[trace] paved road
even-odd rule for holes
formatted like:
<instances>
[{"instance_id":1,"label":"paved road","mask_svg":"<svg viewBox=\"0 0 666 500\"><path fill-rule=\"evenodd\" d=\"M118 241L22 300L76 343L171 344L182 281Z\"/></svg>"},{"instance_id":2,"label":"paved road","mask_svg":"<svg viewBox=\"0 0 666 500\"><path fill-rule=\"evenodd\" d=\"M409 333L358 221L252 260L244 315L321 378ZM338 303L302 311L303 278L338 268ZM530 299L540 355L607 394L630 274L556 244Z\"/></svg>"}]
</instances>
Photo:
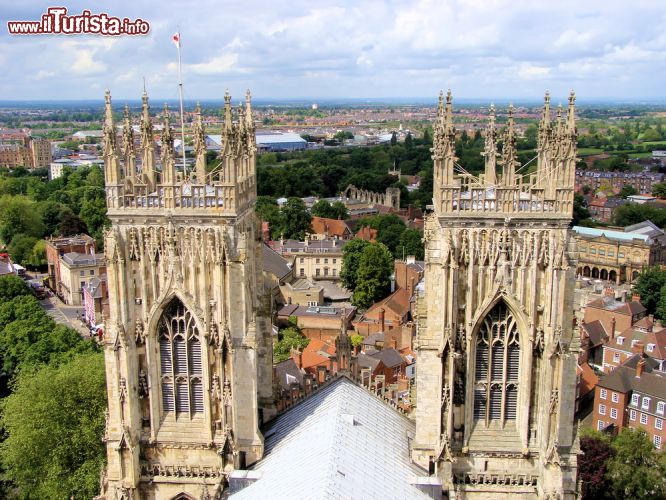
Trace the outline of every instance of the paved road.
<instances>
[{"instance_id":1,"label":"paved road","mask_svg":"<svg viewBox=\"0 0 666 500\"><path fill-rule=\"evenodd\" d=\"M47 314L53 318L56 323L62 324L80 332L82 336L89 337L89 330L84 326L80 320L82 310L82 307L76 306L69 306L62 304L56 297L52 297L39 301Z\"/></svg>"}]
</instances>

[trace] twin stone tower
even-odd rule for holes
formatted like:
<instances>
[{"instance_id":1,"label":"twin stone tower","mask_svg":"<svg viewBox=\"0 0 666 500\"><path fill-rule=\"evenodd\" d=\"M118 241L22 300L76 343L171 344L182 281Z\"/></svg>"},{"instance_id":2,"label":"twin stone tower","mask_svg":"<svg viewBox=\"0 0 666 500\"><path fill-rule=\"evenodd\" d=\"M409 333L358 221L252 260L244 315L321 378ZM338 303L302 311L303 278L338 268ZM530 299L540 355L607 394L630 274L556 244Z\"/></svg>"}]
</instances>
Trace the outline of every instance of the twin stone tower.
<instances>
[{"instance_id":1,"label":"twin stone tower","mask_svg":"<svg viewBox=\"0 0 666 500\"><path fill-rule=\"evenodd\" d=\"M177 170L173 131L165 108L158 159L147 94L143 96L138 149L128 109L118 133L107 91L104 127L104 150L106 197L111 227L105 235L110 312L104 336L108 401L106 433L108 468L103 472L101 499L201 499L222 497L228 473L247 467L264 455L261 424L274 416L270 299L262 278L262 243L254 208L257 190L255 129L250 98L234 113L228 93L225 97L222 146L214 169L207 170L204 126L198 106L193 123L195 168L187 173ZM578 338L573 332L574 243L568 228L572 216L577 136L572 92L567 110L552 117L547 94L539 127L536 170L522 175L516 152L516 133L511 107L500 152L493 108L485 137L485 172L475 177L456 162L451 95L440 96L433 141L434 181L433 206L423 228L426 253L425 291L417 298L416 373L416 431L410 452L413 460L442 482L444 495L453 498L575 498L577 439L573 422Z\"/></svg>"}]
</instances>

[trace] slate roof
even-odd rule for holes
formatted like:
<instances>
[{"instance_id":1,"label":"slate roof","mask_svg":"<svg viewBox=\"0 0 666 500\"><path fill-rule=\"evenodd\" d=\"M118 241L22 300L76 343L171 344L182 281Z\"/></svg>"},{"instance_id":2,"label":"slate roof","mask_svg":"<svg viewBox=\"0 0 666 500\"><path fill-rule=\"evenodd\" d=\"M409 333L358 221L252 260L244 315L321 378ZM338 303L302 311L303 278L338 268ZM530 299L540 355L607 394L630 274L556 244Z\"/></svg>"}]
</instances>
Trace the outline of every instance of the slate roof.
<instances>
[{"instance_id":1,"label":"slate roof","mask_svg":"<svg viewBox=\"0 0 666 500\"><path fill-rule=\"evenodd\" d=\"M407 364L403 358L398 351L392 348L383 348L371 356L382 361L387 368L393 368L402 364Z\"/></svg>"},{"instance_id":2,"label":"slate roof","mask_svg":"<svg viewBox=\"0 0 666 500\"><path fill-rule=\"evenodd\" d=\"M327 499L338 498L427 499L426 495L410 484L411 478L427 476L427 472L411 462L409 454L410 439L414 437L415 423L346 378L342 376L276 418L264 430L266 456L251 468L261 478L230 497L235 500L264 498L279 499Z\"/></svg>"},{"instance_id":3,"label":"slate roof","mask_svg":"<svg viewBox=\"0 0 666 500\"><path fill-rule=\"evenodd\" d=\"M65 253L62 257L62 260L67 264L71 266L88 266L105 265L105 255L102 253L95 254L91 254L76 252Z\"/></svg>"},{"instance_id":4,"label":"slate roof","mask_svg":"<svg viewBox=\"0 0 666 500\"><path fill-rule=\"evenodd\" d=\"M278 280L282 279L285 276L292 270L287 264L287 261L267 245L263 244L263 271L267 272L276 276Z\"/></svg>"},{"instance_id":5,"label":"slate roof","mask_svg":"<svg viewBox=\"0 0 666 500\"><path fill-rule=\"evenodd\" d=\"M602 323L598 320L587 323L585 323L582 325L590 340L590 346L595 347L601 345L607 341L609 337L604 328Z\"/></svg>"},{"instance_id":6,"label":"slate roof","mask_svg":"<svg viewBox=\"0 0 666 500\"><path fill-rule=\"evenodd\" d=\"M375 371L377 367L381 362L381 360L369 355L360 352L357 356L357 363L360 368L369 368L373 371Z\"/></svg>"},{"instance_id":7,"label":"slate roof","mask_svg":"<svg viewBox=\"0 0 666 500\"><path fill-rule=\"evenodd\" d=\"M275 365L275 376L282 389L290 389L290 383L296 382L302 386L303 380L303 374L296 364L294 360L290 358Z\"/></svg>"},{"instance_id":8,"label":"slate roof","mask_svg":"<svg viewBox=\"0 0 666 500\"><path fill-rule=\"evenodd\" d=\"M620 392L627 393L633 390L644 394L653 396L662 400L666 400L666 374L657 371L660 363L652 358L644 357L639 354L635 354L610 373L600 378L597 386ZM645 367L641 377L636 377L636 367L642 356L645 362Z\"/></svg>"},{"instance_id":9,"label":"slate roof","mask_svg":"<svg viewBox=\"0 0 666 500\"><path fill-rule=\"evenodd\" d=\"M651 357L662 360L666 359L666 328L656 332L650 331L646 331L636 328L636 325L633 326L616 335L614 339L610 339L606 345L611 348L629 353L632 351L632 347L635 342L641 342L645 350L645 354ZM623 337L622 343L619 343L618 338ZM650 351L648 346L651 346L652 350Z\"/></svg>"},{"instance_id":10,"label":"slate roof","mask_svg":"<svg viewBox=\"0 0 666 500\"><path fill-rule=\"evenodd\" d=\"M586 306L602 309L620 314L630 315L632 316L646 312L646 308L639 302L634 300L626 302L618 301L611 297L602 297L591 302Z\"/></svg>"}]
</instances>

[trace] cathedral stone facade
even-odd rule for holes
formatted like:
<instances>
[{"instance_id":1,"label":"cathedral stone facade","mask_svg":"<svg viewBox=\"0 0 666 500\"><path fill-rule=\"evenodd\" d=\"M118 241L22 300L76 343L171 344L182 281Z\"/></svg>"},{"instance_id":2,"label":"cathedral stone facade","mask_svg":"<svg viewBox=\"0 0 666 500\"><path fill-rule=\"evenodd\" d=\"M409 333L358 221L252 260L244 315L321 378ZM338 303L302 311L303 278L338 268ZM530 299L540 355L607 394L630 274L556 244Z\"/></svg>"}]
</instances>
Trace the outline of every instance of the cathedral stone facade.
<instances>
[{"instance_id":1,"label":"cathedral stone facade","mask_svg":"<svg viewBox=\"0 0 666 500\"><path fill-rule=\"evenodd\" d=\"M232 113L229 95L225 95L223 145L216 168L207 173L202 119L198 108L194 125L195 168L185 175L176 171L173 132L166 108L158 158L147 98L144 92L140 131L140 149L135 151L135 138L127 110L121 136L117 136L108 91L105 105L104 149L106 196L111 227L105 235L110 311L104 337L108 399L106 435L108 466L102 478L102 499L218 498L230 470L247 466L263 456L263 439L258 426L273 414L272 373L269 303L261 281L262 248L254 212L256 195L255 134L249 93L244 107Z\"/></svg>"},{"instance_id":2,"label":"cathedral stone facade","mask_svg":"<svg viewBox=\"0 0 666 500\"><path fill-rule=\"evenodd\" d=\"M547 94L539 130L535 173L521 172L516 156L516 134L511 108L499 155L493 109L486 134L485 171L476 178L456 162L451 94L441 96L434 131L434 210L425 222L425 291L418 304L416 433L411 457L440 478L449 498L575 498L578 441L574 425L578 339L573 333L574 240L569 229L573 207L577 135L572 92L566 112L559 109L553 122Z\"/></svg>"}]
</instances>

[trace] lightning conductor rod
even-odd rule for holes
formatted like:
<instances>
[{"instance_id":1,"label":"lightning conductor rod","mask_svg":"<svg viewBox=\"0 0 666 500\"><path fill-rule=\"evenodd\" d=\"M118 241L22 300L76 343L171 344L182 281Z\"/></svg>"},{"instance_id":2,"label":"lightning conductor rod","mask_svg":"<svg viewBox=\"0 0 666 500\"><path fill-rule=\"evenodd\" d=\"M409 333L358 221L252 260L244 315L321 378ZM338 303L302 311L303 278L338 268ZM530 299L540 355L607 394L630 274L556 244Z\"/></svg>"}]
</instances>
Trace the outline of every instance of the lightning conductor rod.
<instances>
[{"instance_id":1,"label":"lightning conductor rod","mask_svg":"<svg viewBox=\"0 0 666 500\"><path fill-rule=\"evenodd\" d=\"M181 68L181 50L180 33L178 29L178 41L177 45L178 55L178 69L179 87L180 109L181 132L182 138L181 143L183 166L183 174L184 178L187 178L187 170L185 148L185 136L184 117L183 94L182 69Z\"/></svg>"}]
</instances>

